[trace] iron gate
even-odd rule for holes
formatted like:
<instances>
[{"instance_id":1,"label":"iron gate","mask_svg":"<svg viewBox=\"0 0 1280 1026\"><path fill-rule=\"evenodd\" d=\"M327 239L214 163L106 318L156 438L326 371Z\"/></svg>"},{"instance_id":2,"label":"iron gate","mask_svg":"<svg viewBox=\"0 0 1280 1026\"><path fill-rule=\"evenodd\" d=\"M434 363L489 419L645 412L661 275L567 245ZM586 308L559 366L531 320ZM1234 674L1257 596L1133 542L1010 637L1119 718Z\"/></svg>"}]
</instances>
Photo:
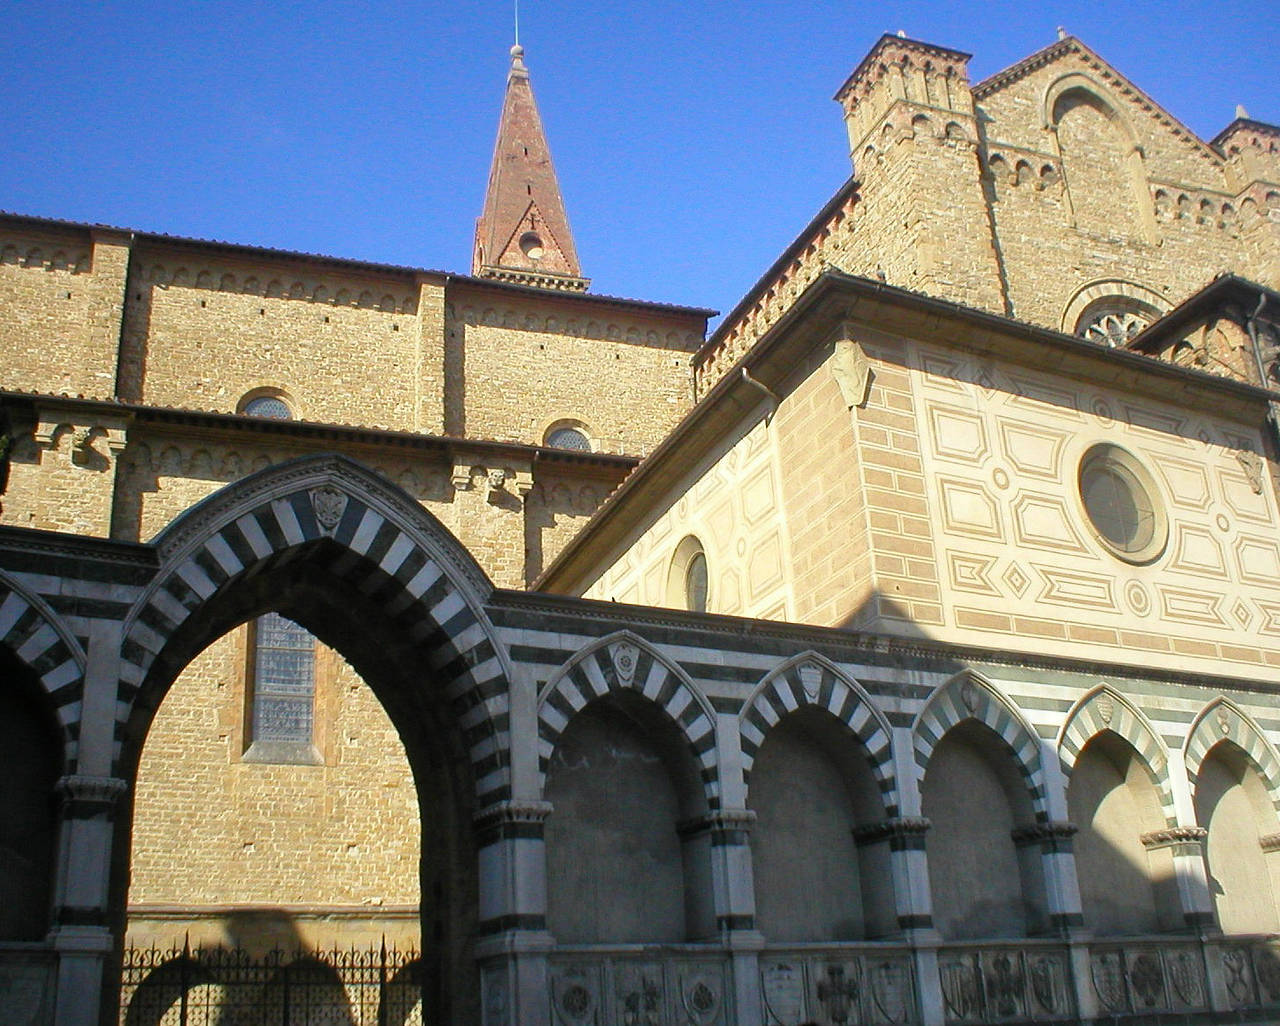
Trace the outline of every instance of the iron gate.
<instances>
[{"instance_id":1,"label":"iron gate","mask_svg":"<svg viewBox=\"0 0 1280 1026\"><path fill-rule=\"evenodd\" d=\"M431 1000L439 985L438 965L413 950L396 950L383 944L375 949L286 952L278 949L261 956L230 948L125 949L123 965L120 1026L426 1026L422 1002Z\"/></svg>"}]
</instances>

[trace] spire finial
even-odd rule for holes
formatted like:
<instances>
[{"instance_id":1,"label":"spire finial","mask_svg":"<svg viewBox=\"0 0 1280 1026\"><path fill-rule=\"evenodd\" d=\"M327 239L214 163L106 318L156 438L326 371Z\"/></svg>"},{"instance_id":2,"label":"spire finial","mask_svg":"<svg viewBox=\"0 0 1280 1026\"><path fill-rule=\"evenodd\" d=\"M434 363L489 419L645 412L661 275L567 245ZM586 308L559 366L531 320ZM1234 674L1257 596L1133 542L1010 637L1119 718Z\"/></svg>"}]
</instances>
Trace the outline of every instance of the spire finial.
<instances>
[{"instance_id":1,"label":"spire finial","mask_svg":"<svg viewBox=\"0 0 1280 1026\"><path fill-rule=\"evenodd\" d=\"M1057 26L1057 36L1058 40L1064 40L1069 36L1064 26L1059 25L1061 26Z\"/></svg>"},{"instance_id":2,"label":"spire finial","mask_svg":"<svg viewBox=\"0 0 1280 1026\"><path fill-rule=\"evenodd\" d=\"M1241 104L1236 104L1235 117L1238 119L1249 119L1249 115L1245 107Z\"/></svg>"},{"instance_id":3,"label":"spire finial","mask_svg":"<svg viewBox=\"0 0 1280 1026\"><path fill-rule=\"evenodd\" d=\"M513 0L514 12L514 43L517 48L520 44L519 33L519 0Z\"/></svg>"},{"instance_id":4,"label":"spire finial","mask_svg":"<svg viewBox=\"0 0 1280 1026\"><path fill-rule=\"evenodd\" d=\"M523 60L524 54L524 47L517 43L511 47L510 52L512 68L519 70L526 70Z\"/></svg>"}]
</instances>

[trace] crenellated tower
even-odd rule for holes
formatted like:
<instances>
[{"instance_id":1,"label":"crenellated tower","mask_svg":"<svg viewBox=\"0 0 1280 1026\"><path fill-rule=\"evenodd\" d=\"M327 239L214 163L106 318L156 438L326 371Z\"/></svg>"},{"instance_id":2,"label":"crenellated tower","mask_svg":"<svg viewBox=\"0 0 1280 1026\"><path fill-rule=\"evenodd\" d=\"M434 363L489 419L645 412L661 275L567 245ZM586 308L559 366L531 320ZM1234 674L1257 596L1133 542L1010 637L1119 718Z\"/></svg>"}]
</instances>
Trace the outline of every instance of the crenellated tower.
<instances>
[{"instance_id":1,"label":"crenellated tower","mask_svg":"<svg viewBox=\"0 0 1280 1026\"><path fill-rule=\"evenodd\" d=\"M983 185L979 155L980 131L968 78L969 54L888 34L874 46L834 96L844 110L852 158L865 211L858 232L877 236L878 271L891 284L948 297L1000 313L1007 309Z\"/></svg>"},{"instance_id":2,"label":"crenellated tower","mask_svg":"<svg viewBox=\"0 0 1280 1026\"><path fill-rule=\"evenodd\" d=\"M565 208L524 59L524 48L517 44L511 48L511 64L483 211L477 222L472 268L473 275L554 290L582 292L590 283L582 276Z\"/></svg>"}]
</instances>

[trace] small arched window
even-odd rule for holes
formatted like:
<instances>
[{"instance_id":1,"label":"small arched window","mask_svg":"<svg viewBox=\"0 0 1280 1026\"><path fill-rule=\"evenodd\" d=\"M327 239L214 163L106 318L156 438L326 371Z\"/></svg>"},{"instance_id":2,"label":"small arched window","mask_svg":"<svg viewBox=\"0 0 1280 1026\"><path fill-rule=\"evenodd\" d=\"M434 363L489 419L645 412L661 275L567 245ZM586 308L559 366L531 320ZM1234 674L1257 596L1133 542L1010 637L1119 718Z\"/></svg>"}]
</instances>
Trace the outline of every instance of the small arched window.
<instances>
[{"instance_id":1,"label":"small arched window","mask_svg":"<svg viewBox=\"0 0 1280 1026\"><path fill-rule=\"evenodd\" d=\"M293 413L289 405L281 395L275 392L252 393L241 401L239 412L244 415L273 419L288 420L293 419Z\"/></svg>"},{"instance_id":2,"label":"small arched window","mask_svg":"<svg viewBox=\"0 0 1280 1026\"><path fill-rule=\"evenodd\" d=\"M561 427L549 433L547 439L547 445L552 448L582 451L591 451L590 441L581 430L571 427Z\"/></svg>"},{"instance_id":3,"label":"small arched window","mask_svg":"<svg viewBox=\"0 0 1280 1026\"><path fill-rule=\"evenodd\" d=\"M551 424L544 433L544 443L547 447L566 450L590 452L594 449L591 438L591 431L583 422L572 419L562 419Z\"/></svg>"},{"instance_id":4,"label":"small arched window","mask_svg":"<svg viewBox=\"0 0 1280 1026\"><path fill-rule=\"evenodd\" d=\"M684 538L676 548L668 574L667 593L667 603L670 607L705 613L709 609L710 589L709 566L703 546L696 536L690 535Z\"/></svg>"}]
</instances>

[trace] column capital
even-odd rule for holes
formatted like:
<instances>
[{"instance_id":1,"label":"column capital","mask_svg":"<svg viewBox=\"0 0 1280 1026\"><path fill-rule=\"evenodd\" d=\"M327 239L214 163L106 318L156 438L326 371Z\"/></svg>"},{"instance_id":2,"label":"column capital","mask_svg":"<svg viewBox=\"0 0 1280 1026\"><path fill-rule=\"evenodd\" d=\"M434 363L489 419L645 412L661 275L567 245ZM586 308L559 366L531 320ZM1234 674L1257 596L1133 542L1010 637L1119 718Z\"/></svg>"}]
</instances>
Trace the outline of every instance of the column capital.
<instances>
[{"instance_id":1,"label":"column capital","mask_svg":"<svg viewBox=\"0 0 1280 1026\"><path fill-rule=\"evenodd\" d=\"M128 782L117 777L89 775L66 775L57 781L56 790L63 800L63 817L69 819L85 819L104 814L109 817L113 814L118 801L128 790Z\"/></svg>"},{"instance_id":2,"label":"column capital","mask_svg":"<svg viewBox=\"0 0 1280 1026\"><path fill-rule=\"evenodd\" d=\"M1174 826L1142 834L1139 839L1146 850L1171 849L1174 855L1200 855L1207 835L1207 829L1199 826ZM1277 843L1280 847L1280 836L1276 836Z\"/></svg>"},{"instance_id":3,"label":"column capital","mask_svg":"<svg viewBox=\"0 0 1280 1026\"><path fill-rule=\"evenodd\" d=\"M1016 847L1039 845L1043 853L1070 853L1073 848L1073 838L1079 829L1076 824L1068 821L1048 821L1015 828L1010 834Z\"/></svg>"},{"instance_id":4,"label":"column capital","mask_svg":"<svg viewBox=\"0 0 1280 1026\"><path fill-rule=\"evenodd\" d=\"M749 833L756 823L757 815L752 809L720 809L681 821L677 825L677 832L683 841L707 832L711 835L711 844L715 846L747 844Z\"/></svg>"},{"instance_id":5,"label":"column capital","mask_svg":"<svg viewBox=\"0 0 1280 1026\"><path fill-rule=\"evenodd\" d=\"M932 826L931 820L923 816L896 817L855 827L853 834L856 844L860 847L888 840L891 851L923 849L925 835Z\"/></svg>"},{"instance_id":6,"label":"column capital","mask_svg":"<svg viewBox=\"0 0 1280 1026\"><path fill-rule=\"evenodd\" d=\"M501 840L516 839L528 839L543 840L545 822L554 809L551 803L537 800L516 800L500 802L476 814L472 820L479 847L485 847Z\"/></svg>"}]
</instances>

